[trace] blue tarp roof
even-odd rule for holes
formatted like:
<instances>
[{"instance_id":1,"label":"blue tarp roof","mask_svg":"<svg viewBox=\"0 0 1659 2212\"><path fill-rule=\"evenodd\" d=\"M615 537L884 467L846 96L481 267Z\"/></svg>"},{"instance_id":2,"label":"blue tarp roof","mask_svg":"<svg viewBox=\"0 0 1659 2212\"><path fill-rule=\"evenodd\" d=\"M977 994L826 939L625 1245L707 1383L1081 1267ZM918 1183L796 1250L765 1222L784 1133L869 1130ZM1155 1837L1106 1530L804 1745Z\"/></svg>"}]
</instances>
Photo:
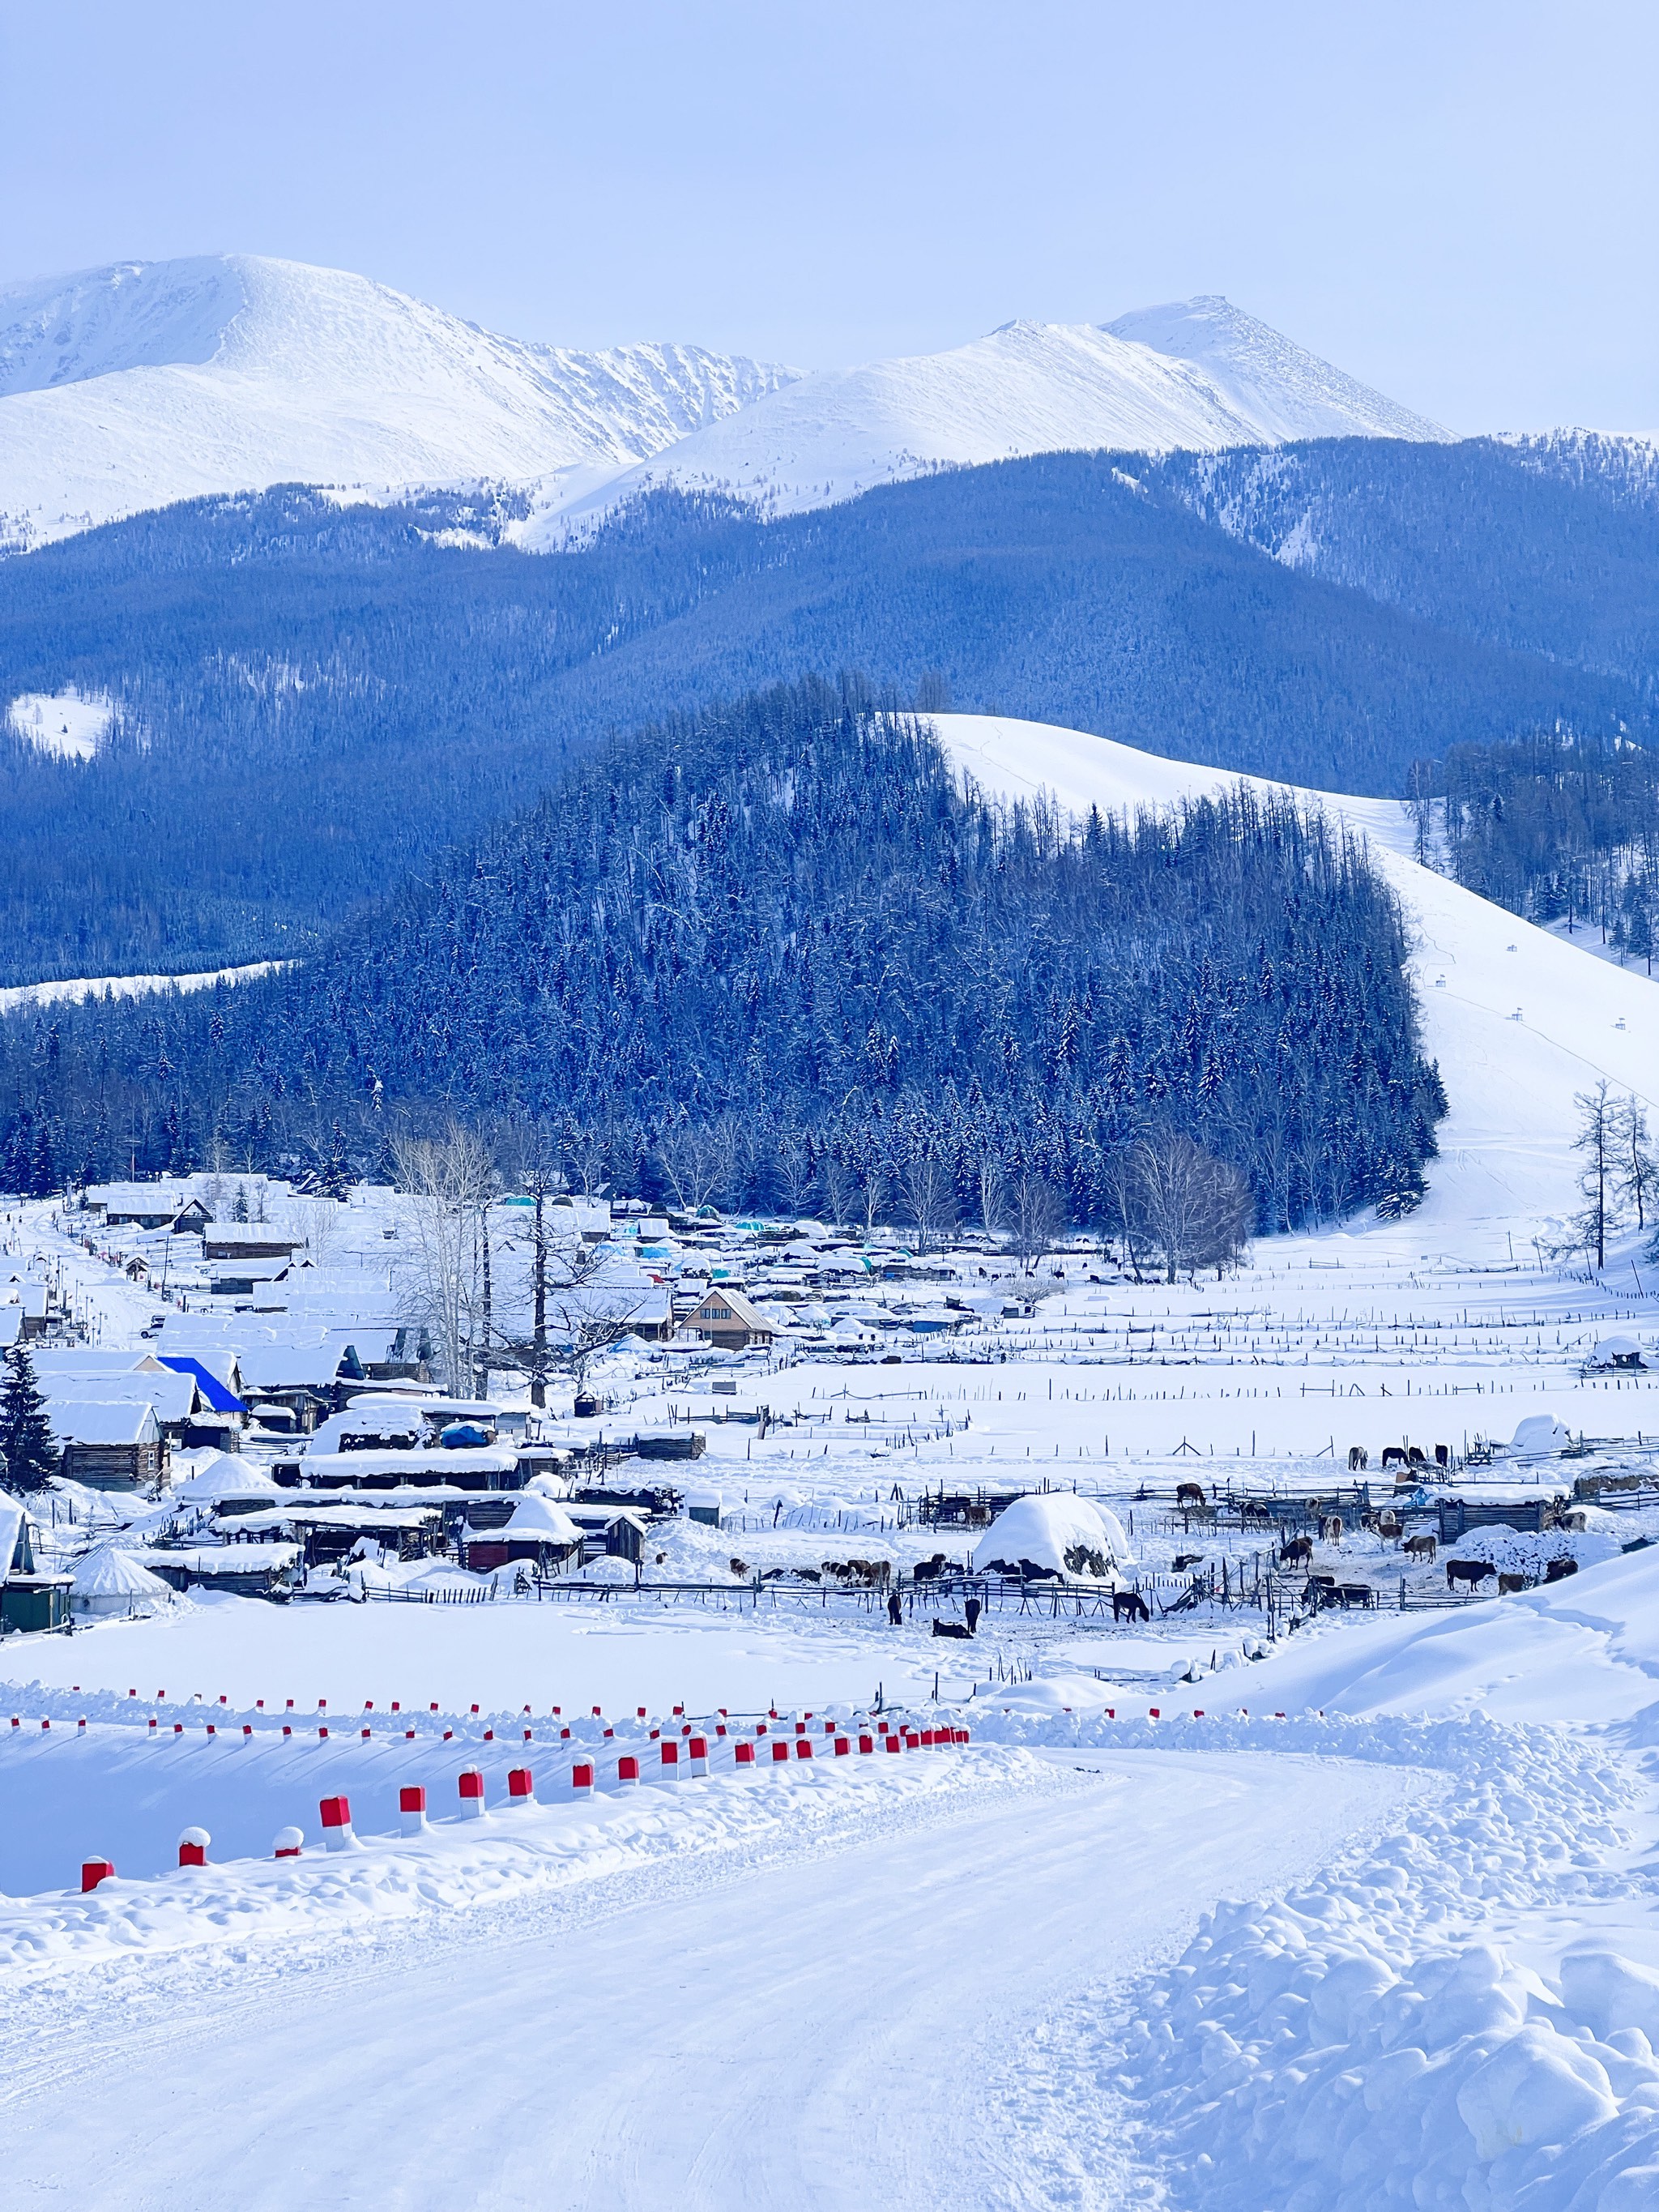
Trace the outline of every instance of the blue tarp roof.
<instances>
[{"instance_id":1,"label":"blue tarp roof","mask_svg":"<svg viewBox=\"0 0 1659 2212\"><path fill-rule=\"evenodd\" d=\"M222 1413L246 1413L247 1409L245 1404L196 1359L186 1357L160 1354L160 1364L171 1370L191 1375L196 1378L202 1395L213 1411Z\"/></svg>"}]
</instances>

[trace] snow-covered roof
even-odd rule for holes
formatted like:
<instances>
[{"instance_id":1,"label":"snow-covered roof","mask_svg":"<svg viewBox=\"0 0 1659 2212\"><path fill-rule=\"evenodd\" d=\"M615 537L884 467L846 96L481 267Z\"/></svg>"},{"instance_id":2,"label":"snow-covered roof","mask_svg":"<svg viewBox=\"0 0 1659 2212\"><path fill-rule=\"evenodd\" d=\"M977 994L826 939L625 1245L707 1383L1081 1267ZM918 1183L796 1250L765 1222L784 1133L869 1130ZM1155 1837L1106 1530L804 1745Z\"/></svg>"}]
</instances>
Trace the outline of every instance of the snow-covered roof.
<instances>
[{"instance_id":1,"label":"snow-covered roof","mask_svg":"<svg viewBox=\"0 0 1659 2212\"><path fill-rule=\"evenodd\" d=\"M126 1446L155 1442L160 1435L155 1410L149 1403L64 1401L47 1400L46 1412L54 1434L60 1443L92 1446Z\"/></svg>"}]
</instances>

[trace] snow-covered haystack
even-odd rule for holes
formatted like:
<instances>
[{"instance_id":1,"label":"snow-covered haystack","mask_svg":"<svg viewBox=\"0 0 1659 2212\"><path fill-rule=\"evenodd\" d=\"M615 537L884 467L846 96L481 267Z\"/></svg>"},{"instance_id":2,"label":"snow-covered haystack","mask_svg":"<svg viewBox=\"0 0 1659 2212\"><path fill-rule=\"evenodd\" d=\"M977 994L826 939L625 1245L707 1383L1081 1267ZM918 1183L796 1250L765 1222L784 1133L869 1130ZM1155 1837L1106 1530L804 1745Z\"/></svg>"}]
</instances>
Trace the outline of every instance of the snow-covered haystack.
<instances>
[{"instance_id":1,"label":"snow-covered haystack","mask_svg":"<svg viewBox=\"0 0 1659 2212\"><path fill-rule=\"evenodd\" d=\"M238 1455L222 1452L197 1469L171 1492L171 1502L188 1505L213 1506L227 1499L276 1498L283 1493L270 1473Z\"/></svg>"},{"instance_id":2,"label":"snow-covered haystack","mask_svg":"<svg viewBox=\"0 0 1659 2212\"><path fill-rule=\"evenodd\" d=\"M71 1603L76 1611L98 1616L125 1616L172 1602L173 1592L130 1551L115 1545L103 1545L84 1556L75 1570L71 1587Z\"/></svg>"},{"instance_id":3,"label":"snow-covered haystack","mask_svg":"<svg viewBox=\"0 0 1659 2212\"><path fill-rule=\"evenodd\" d=\"M973 1563L976 1571L1004 1569L1017 1573L1023 1563L1055 1573L1104 1578L1129 1559L1129 1548L1121 1525L1110 1510L1070 1492L1028 1493L1006 1508L974 1550Z\"/></svg>"},{"instance_id":4,"label":"snow-covered haystack","mask_svg":"<svg viewBox=\"0 0 1659 2212\"><path fill-rule=\"evenodd\" d=\"M536 1489L528 1489L520 1495L502 1534L520 1540L532 1540L550 1545L576 1546L581 1542L581 1532L557 1500Z\"/></svg>"},{"instance_id":5,"label":"snow-covered haystack","mask_svg":"<svg viewBox=\"0 0 1659 2212\"><path fill-rule=\"evenodd\" d=\"M1450 1549L1458 1559L1487 1561L1503 1573L1522 1573L1541 1582L1551 1562L1571 1558L1582 1568L1599 1565L1620 1554L1620 1534L1601 1529L1578 1531L1554 1529L1541 1532L1519 1531L1505 1522L1466 1531Z\"/></svg>"},{"instance_id":6,"label":"snow-covered haystack","mask_svg":"<svg viewBox=\"0 0 1659 2212\"><path fill-rule=\"evenodd\" d=\"M1516 1429L1511 1448L1516 1452L1527 1455L1545 1454L1561 1450L1571 1443L1571 1432L1551 1414L1540 1413L1524 1417Z\"/></svg>"}]
</instances>

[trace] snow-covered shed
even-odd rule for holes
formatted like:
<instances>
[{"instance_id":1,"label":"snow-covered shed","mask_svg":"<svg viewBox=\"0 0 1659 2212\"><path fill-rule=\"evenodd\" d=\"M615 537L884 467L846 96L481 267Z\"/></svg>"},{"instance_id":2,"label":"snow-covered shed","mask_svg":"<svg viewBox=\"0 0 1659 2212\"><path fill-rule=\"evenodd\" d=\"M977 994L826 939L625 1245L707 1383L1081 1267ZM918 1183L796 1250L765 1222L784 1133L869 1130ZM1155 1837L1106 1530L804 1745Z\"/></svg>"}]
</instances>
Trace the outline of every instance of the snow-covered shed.
<instances>
[{"instance_id":1,"label":"snow-covered shed","mask_svg":"<svg viewBox=\"0 0 1659 2212\"><path fill-rule=\"evenodd\" d=\"M527 1492L520 1498L504 1526L476 1532L470 1525L462 1530L463 1558L469 1569L484 1573L516 1560L528 1561L544 1570L580 1555L583 1533L562 1505L541 1492Z\"/></svg>"}]
</instances>

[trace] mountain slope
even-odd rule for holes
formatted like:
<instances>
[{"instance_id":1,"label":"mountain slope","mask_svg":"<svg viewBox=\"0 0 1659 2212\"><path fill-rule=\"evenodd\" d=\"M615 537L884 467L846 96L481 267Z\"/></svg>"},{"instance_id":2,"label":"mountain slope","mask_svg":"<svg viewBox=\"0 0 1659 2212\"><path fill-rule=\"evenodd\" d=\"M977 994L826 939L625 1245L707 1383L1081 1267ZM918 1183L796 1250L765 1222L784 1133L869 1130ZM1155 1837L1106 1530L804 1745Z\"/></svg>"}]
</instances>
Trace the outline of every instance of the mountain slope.
<instances>
[{"instance_id":1,"label":"mountain slope","mask_svg":"<svg viewBox=\"0 0 1659 2212\"><path fill-rule=\"evenodd\" d=\"M648 485L719 490L757 501L770 512L795 512L851 498L875 484L935 471L1058 450L1214 450L1301 438L1352 435L1443 441L1450 434L1375 392L1221 300L1206 298L1127 316L1108 327L1016 322L951 351L814 374L684 439L670 452L601 487L548 485L520 539L531 547L558 544L577 518L605 510Z\"/></svg>"},{"instance_id":2,"label":"mountain slope","mask_svg":"<svg viewBox=\"0 0 1659 2212\"><path fill-rule=\"evenodd\" d=\"M1560 724L1584 733L1647 731L1655 717L1632 684L1477 641L1286 567L1198 518L1133 458L1056 454L884 487L846 505L771 522L664 493L619 516L582 550L551 560L479 547L500 515L462 499L357 508L295 490L144 515L0 565L0 703L76 687L115 704L111 739L91 763L57 761L0 726L0 981L216 967L293 953L453 839L527 804L605 732L805 672L860 669L878 692L1088 726L1155 752L1348 790L1399 793L1413 763L1461 741L1492 743ZM1555 541L1516 542L1517 562L1540 561Z\"/></svg>"},{"instance_id":3,"label":"mountain slope","mask_svg":"<svg viewBox=\"0 0 1659 2212\"><path fill-rule=\"evenodd\" d=\"M1409 919L1425 1049L1437 1062L1449 1103L1422 1218L1455 1224L1489 1255L1504 1255L1507 1242L1559 1221L1571 1206L1577 1160L1571 1146L1579 1118L1574 1096L1602 1079L1659 1108L1659 1078L1653 1053L1653 987L1644 976L1612 968L1414 862L1407 811L1396 802L1303 792L1362 832ZM1157 758L1082 732L1004 719L941 714L928 720L955 762L990 796L1011 801L1048 791L1071 813L1169 805L1236 781L1198 763ZM1412 1250L1416 1227L1409 1221L1401 1233ZM1264 795L1286 787L1255 782Z\"/></svg>"},{"instance_id":4,"label":"mountain slope","mask_svg":"<svg viewBox=\"0 0 1659 2212\"><path fill-rule=\"evenodd\" d=\"M255 257L218 256L155 264L128 264L0 289L0 538L30 544L128 513L198 495L298 482L394 486L489 477L521 479L582 464L612 468L638 460L787 381L794 372L685 347L635 344L588 355L501 337L355 274Z\"/></svg>"}]
</instances>

